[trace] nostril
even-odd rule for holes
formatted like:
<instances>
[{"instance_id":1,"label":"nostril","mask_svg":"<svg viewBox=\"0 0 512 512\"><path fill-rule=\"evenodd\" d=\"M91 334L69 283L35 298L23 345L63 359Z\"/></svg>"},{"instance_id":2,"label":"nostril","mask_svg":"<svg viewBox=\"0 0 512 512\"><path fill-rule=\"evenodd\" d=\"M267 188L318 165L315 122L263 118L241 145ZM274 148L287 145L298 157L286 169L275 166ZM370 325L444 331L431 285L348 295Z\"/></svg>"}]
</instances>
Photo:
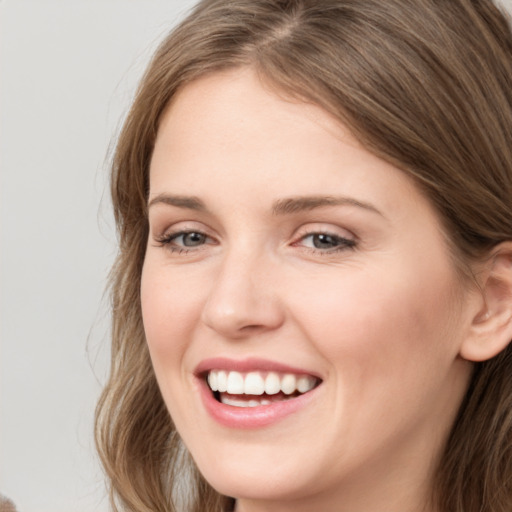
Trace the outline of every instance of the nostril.
<instances>
[{"instance_id":1,"label":"nostril","mask_svg":"<svg viewBox=\"0 0 512 512\"><path fill-rule=\"evenodd\" d=\"M264 328L264 326L262 325L253 324L251 325L247 325L242 327L240 330L241 331L249 332Z\"/></svg>"}]
</instances>

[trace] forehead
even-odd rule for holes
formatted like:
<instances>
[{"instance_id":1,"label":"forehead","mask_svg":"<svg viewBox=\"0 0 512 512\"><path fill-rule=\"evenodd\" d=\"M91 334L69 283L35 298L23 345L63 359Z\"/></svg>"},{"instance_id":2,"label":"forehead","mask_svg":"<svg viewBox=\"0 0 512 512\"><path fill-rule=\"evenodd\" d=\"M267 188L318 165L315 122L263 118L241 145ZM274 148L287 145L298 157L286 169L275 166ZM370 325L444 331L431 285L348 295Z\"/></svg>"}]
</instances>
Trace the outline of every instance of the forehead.
<instances>
[{"instance_id":1,"label":"forehead","mask_svg":"<svg viewBox=\"0 0 512 512\"><path fill-rule=\"evenodd\" d=\"M207 75L195 80L179 90L164 113L158 132L175 130L179 126L180 138L191 136L195 144L203 131L208 131L209 139L200 141L204 144L210 141L217 143L227 140L225 135L229 135L231 143L244 141L252 137L252 143L263 142L267 144L275 139L275 131L281 127L287 130L280 135L291 140L314 137L321 130L336 138L342 138L353 145L360 146L358 142L340 122L317 105L301 101L261 80L258 74L251 67L246 67Z\"/></svg>"},{"instance_id":2,"label":"forehead","mask_svg":"<svg viewBox=\"0 0 512 512\"><path fill-rule=\"evenodd\" d=\"M366 150L344 125L320 107L284 97L261 82L252 70L248 68L210 75L196 80L180 90L162 117L151 163L150 182L150 200L159 194L171 192L180 195L201 195L216 201L220 200L243 203L254 197L261 202L268 199L268 203L290 196L339 194L352 195L364 202L374 202L377 209L392 211L401 215L408 209L410 200L417 200L420 194L410 178L394 167Z\"/></svg>"},{"instance_id":3,"label":"forehead","mask_svg":"<svg viewBox=\"0 0 512 512\"><path fill-rule=\"evenodd\" d=\"M291 157L301 148L313 157L318 156L328 157L336 150L339 142L343 143L347 159L353 154L366 152L370 159L379 160L365 151L350 131L331 115L317 106L288 98L265 85L249 67L228 72L209 75L192 82L180 90L167 108L161 120L151 165L153 169L159 166L162 158L175 157L202 158L210 151L218 156L222 151L226 160L242 152L246 155L254 154L262 158L267 154L273 154L275 158L287 155ZM274 167L283 162L275 161L268 167Z\"/></svg>"}]
</instances>

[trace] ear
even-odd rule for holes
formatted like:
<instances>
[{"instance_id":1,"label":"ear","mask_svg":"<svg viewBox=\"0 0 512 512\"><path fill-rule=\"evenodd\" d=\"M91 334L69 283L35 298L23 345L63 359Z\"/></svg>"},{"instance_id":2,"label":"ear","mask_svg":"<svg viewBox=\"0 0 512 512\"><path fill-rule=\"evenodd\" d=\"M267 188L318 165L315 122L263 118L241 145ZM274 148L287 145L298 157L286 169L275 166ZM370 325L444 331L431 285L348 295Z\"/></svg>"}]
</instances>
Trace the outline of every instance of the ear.
<instances>
[{"instance_id":1,"label":"ear","mask_svg":"<svg viewBox=\"0 0 512 512\"><path fill-rule=\"evenodd\" d=\"M472 319L469 334L463 341L460 354L464 359L476 362L490 359L506 348L512 339L512 242L504 242L493 249L490 257L486 262L484 269L479 275L479 279L481 298L479 310Z\"/></svg>"}]
</instances>

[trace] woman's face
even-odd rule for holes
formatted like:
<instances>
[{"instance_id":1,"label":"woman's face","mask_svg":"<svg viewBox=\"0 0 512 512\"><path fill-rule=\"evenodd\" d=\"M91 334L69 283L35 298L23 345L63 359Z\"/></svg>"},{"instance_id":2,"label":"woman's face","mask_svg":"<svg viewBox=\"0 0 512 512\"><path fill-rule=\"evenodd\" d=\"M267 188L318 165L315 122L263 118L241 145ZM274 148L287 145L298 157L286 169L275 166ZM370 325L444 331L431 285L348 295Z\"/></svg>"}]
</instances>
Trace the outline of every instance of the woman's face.
<instances>
[{"instance_id":1,"label":"woman's face","mask_svg":"<svg viewBox=\"0 0 512 512\"><path fill-rule=\"evenodd\" d=\"M204 477L221 493L239 498L239 510L256 510L259 503L266 510L286 510L285 502L296 510L410 510L427 488L431 470L466 388L471 366L458 355L470 322L468 291L458 280L436 213L405 174L366 151L346 129L320 108L285 99L261 84L249 68L203 78L185 87L165 113L159 129L150 170L149 219L150 231L142 277L142 309L147 340L159 386L174 423Z\"/></svg>"}]
</instances>

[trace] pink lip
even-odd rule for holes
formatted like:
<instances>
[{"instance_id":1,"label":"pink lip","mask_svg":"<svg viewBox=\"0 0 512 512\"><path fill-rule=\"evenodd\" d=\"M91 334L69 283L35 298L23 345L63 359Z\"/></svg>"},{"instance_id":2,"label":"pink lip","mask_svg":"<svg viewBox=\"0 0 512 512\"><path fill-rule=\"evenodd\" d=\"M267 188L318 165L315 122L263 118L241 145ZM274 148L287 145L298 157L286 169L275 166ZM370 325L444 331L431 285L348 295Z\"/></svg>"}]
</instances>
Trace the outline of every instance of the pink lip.
<instances>
[{"instance_id":1,"label":"pink lip","mask_svg":"<svg viewBox=\"0 0 512 512\"><path fill-rule=\"evenodd\" d=\"M320 379L318 375L312 372L273 361L257 358L249 358L242 360L237 360L225 358L209 358L201 362L196 368L194 374L198 376L214 369L219 370L244 372L257 371L272 371L282 373L292 373L298 375L311 375Z\"/></svg>"},{"instance_id":2,"label":"pink lip","mask_svg":"<svg viewBox=\"0 0 512 512\"><path fill-rule=\"evenodd\" d=\"M320 386L304 394L292 399L254 407L236 407L224 404L216 400L203 375L211 369L232 370L241 372L256 371L274 371L284 373L315 375L310 372L271 361L254 358L239 361L222 358L215 358L202 361L196 368L195 373L199 386L199 390L202 402L206 410L215 421L228 428L241 429L253 429L268 426L306 407L315 397Z\"/></svg>"}]
</instances>

